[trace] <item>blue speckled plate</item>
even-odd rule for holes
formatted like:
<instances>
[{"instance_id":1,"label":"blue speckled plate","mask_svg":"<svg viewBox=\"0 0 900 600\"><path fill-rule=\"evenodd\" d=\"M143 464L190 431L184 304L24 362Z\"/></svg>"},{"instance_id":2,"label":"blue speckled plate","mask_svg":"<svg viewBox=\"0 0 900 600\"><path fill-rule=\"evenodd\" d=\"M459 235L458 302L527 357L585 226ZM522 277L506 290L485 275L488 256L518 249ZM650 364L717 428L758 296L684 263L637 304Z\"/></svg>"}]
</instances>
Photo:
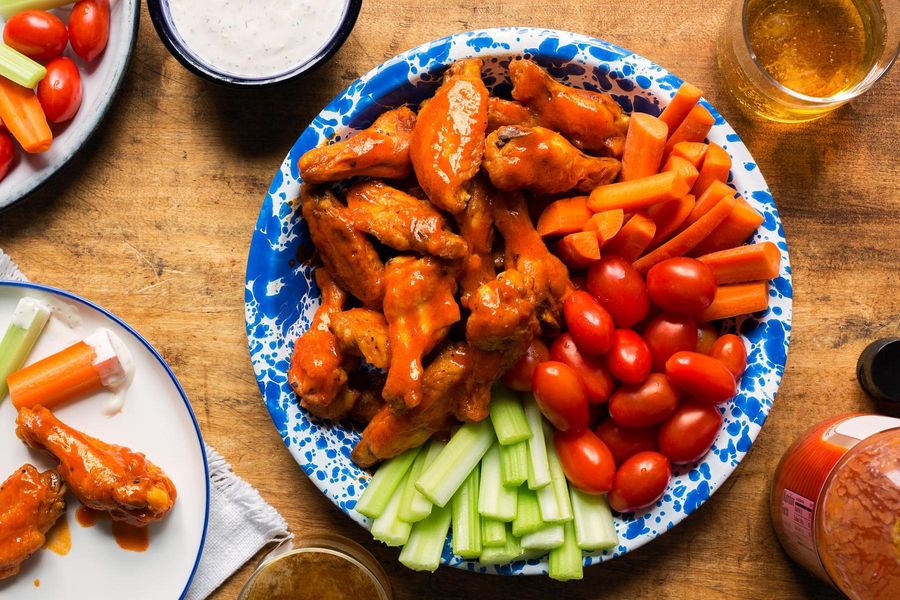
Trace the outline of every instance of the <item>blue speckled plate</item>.
<instances>
[{"instance_id":1,"label":"blue speckled plate","mask_svg":"<svg viewBox=\"0 0 900 600\"><path fill-rule=\"evenodd\" d=\"M476 56L485 59L485 82L499 94L509 92L507 66L511 57L526 56L535 59L566 84L609 92L627 110L658 115L682 81L648 60L609 43L568 32L525 28L505 28L462 33L421 45L378 66L336 97L303 132L278 170L263 203L250 247L245 290L247 331L252 362L266 406L284 442L300 466L325 495L362 526L369 527L369 521L353 509L369 477L349 460L350 452L359 435L349 424L320 422L301 409L285 378L294 340L307 329L320 298L308 268L297 261L298 252L309 241L306 227L295 210L300 186L297 161L303 153L329 139L341 139L370 124L384 109L407 103L416 104L431 95L445 66L460 58ZM762 176L740 138L712 106L703 102L717 119L708 138L726 148L733 160L732 184L766 218L754 239L774 241L782 251L781 273L772 286L769 309L762 316L726 324L741 333L749 350L749 365L734 400L723 407L725 422L711 452L698 464L676 472L664 496L654 508L616 520L620 546L610 551L585 554L585 565L595 564L633 550L664 533L698 508L727 479L750 448L770 410L783 373L791 326L791 284L787 248L776 207ZM518 561L503 566L486 566L454 556L447 543L442 563L474 571L510 574L546 574L547 560Z\"/></svg>"}]
</instances>

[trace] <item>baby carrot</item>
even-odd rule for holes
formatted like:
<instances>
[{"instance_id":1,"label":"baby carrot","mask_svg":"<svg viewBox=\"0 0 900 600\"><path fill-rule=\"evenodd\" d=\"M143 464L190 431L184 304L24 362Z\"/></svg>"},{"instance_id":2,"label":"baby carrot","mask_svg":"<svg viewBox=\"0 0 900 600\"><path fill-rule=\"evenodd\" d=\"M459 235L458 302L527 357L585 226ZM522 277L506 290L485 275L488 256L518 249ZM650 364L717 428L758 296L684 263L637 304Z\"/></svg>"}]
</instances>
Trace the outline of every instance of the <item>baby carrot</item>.
<instances>
[{"instance_id":1,"label":"baby carrot","mask_svg":"<svg viewBox=\"0 0 900 600\"><path fill-rule=\"evenodd\" d=\"M686 141L689 142L703 142L715 121L714 117L706 108L697 103L691 110L680 125L670 136L667 142L665 152L669 153L675 144Z\"/></svg>"},{"instance_id":2,"label":"baby carrot","mask_svg":"<svg viewBox=\"0 0 900 600\"><path fill-rule=\"evenodd\" d=\"M781 254L777 246L771 242L764 242L755 244L744 245L700 256L697 259L707 264L713 272L719 285L726 284L771 279L777 276L779 272Z\"/></svg>"},{"instance_id":3,"label":"baby carrot","mask_svg":"<svg viewBox=\"0 0 900 600\"><path fill-rule=\"evenodd\" d=\"M682 229L692 224L709 211L723 196L728 195L733 197L736 193L734 189L724 183L719 181L714 181L702 195L698 197L695 205L690 214L682 226Z\"/></svg>"},{"instance_id":4,"label":"baby carrot","mask_svg":"<svg viewBox=\"0 0 900 600\"><path fill-rule=\"evenodd\" d=\"M57 353L32 364L10 375L7 379L11 400L16 409L40 405L51 408L70 400L98 391L103 388L116 389L127 381L131 367L131 358L120 339L107 329L98 329L95 333Z\"/></svg>"},{"instance_id":5,"label":"baby carrot","mask_svg":"<svg viewBox=\"0 0 900 600\"><path fill-rule=\"evenodd\" d=\"M23 87L3 77L0 77L0 119L26 152L33 153L43 152L49 149L52 143L53 136L40 103L32 89Z\"/></svg>"},{"instance_id":6,"label":"baby carrot","mask_svg":"<svg viewBox=\"0 0 900 600\"><path fill-rule=\"evenodd\" d=\"M711 142L701 167L700 171L693 188L692 193L699 197L714 181L727 182L729 173L732 164L731 157L722 147L715 143Z\"/></svg>"},{"instance_id":7,"label":"baby carrot","mask_svg":"<svg viewBox=\"0 0 900 600\"><path fill-rule=\"evenodd\" d=\"M764 220L763 216L758 213L742 198L737 198L733 211L703 240L692 250L691 255L697 256L735 247L744 243L756 230Z\"/></svg>"},{"instance_id":8,"label":"baby carrot","mask_svg":"<svg viewBox=\"0 0 900 600\"><path fill-rule=\"evenodd\" d=\"M708 144L697 142L679 142L674 145L669 156L678 156L687 160L696 168L700 169L708 148Z\"/></svg>"},{"instance_id":9,"label":"baby carrot","mask_svg":"<svg viewBox=\"0 0 900 600\"><path fill-rule=\"evenodd\" d=\"M581 231L566 235L558 241L555 247L560 258L573 270L583 270L601 258L598 233L589 231Z\"/></svg>"},{"instance_id":10,"label":"baby carrot","mask_svg":"<svg viewBox=\"0 0 900 600\"><path fill-rule=\"evenodd\" d=\"M675 95L663 111L659 118L663 122L667 125L670 136L674 133L697 103L702 95L702 90L686 82L680 86Z\"/></svg>"},{"instance_id":11,"label":"baby carrot","mask_svg":"<svg viewBox=\"0 0 900 600\"><path fill-rule=\"evenodd\" d=\"M677 173L684 179L688 186L694 186L699 174L697 168L688 160L680 157L670 156L666 162L662 170L664 172L672 171Z\"/></svg>"},{"instance_id":12,"label":"baby carrot","mask_svg":"<svg viewBox=\"0 0 900 600\"><path fill-rule=\"evenodd\" d=\"M599 186L593 190L588 201L588 208L595 212L600 212L617 209L622 209L627 212L640 210L657 203L674 199L687 194L690 186L683 180L679 174L671 171L632 180Z\"/></svg>"},{"instance_id":13,"label":"baby carrot","mask_svg":"<svg viewBox=\"0 0 900 600\"><path fill-rule=\"evenodd\" d=\"M630 119L626 136L622 160L621 181L628 181L654 174L658 172L669 131L667 125L655 117L642 113L633 113Z\"/></svg>"},{"instance_id":14,"label":"baby carrot","mask_svg":"<svg viewBox=\"0 0 900 600\"><path fill-rule=\"evenodd\" d=\"M602 246L614 238L624 224L624 212L621 208L594 214L585 225L584 230L597 232L599 242Z\"/></svg>"},{"instance_id":15,"label":"baby carrot","mask_svg":"<svg viewBox=\"0 0 900 600\"><path fill-rule=\"evenodd\" d=\"M539 216L536 228L541 237L564 235L581 231L593 214L587 207L588 198L584 196L556 200L546 207Z\"/></svg>"},{"instance_id":16,"label":"baby carrot","mask_svg":"<svg viewBox=\"0 0 900 600\"><path fill-rule=\"evenodd\" d=\"M735 205L735 199L725 196L714 207L696 222L654 250L634 262L634 268L643 275L654 265L664 260L685 254L696 247L702 241L730 215Z\"/></svg>"},{"instance_id":17,"label":"baby carrot","mask_svg":"<svg viewBox=\"0 0 900 600\"><path fill-rule=\"evenodd\" d=\"M697 322L705 322L759 312L764 310L768 307L769 293L769 282L764 280L747 283L719 286L715 294L713 301L701 315Z\"/></svg>"},{"instance_id":18,"label":"baby carrot","mask_svg":"<svg viewBox=\"0 0 900 600\"><path fill-rule=\"evenodd\" d=\"M639 213L632 216L615 237L604 245L604 253L619 256L627 260L634 261L643 253L655 235L656 225L652 219L644 214Z\"/></svg>"},{"instance_id":19,"label":"baby carrot","mask_svg":"<svg viewBox=\"0 0 900 600\"><path fill-rule=\"evenodd\" d=\"M680 198L655 205L648 208L646 214L656 223L656 233L647 248L654 248L666 241L672 233L678 230L693 208L695 203L695 197L689 194Z\"/></svg>"}]
</instances>

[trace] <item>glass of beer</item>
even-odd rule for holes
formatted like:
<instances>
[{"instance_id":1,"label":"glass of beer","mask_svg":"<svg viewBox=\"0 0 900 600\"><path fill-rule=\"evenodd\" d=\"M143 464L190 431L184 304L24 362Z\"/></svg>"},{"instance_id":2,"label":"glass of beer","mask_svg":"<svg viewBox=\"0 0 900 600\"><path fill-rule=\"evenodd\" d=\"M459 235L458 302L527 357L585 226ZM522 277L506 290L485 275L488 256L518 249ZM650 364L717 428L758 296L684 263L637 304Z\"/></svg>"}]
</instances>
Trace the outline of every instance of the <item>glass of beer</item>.
<instances>
[{"instance_id":1,"label":"glass of beer","mask_svg":"<svg viewBox=\"0 0 900 600\"><path fill-rule=\"evenodd\" d=\"M750 113L781 122L803 122L818 118L866 92L888 71L900 52L900 0L739 0L728 14L718 45L718 61L726 86L741 107Z\"/></svg>"}]
</instances>

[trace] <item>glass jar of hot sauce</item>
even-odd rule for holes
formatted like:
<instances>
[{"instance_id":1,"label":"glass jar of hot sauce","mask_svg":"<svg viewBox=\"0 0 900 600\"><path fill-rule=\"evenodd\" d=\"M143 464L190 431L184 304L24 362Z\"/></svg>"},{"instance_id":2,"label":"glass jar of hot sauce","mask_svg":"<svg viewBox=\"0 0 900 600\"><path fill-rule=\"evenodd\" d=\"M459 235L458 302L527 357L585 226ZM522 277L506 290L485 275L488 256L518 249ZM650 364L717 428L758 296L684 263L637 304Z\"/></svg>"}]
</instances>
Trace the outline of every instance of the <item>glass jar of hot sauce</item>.
<instances>
[{"instance_id":1,"label":"glass jar of hot sauce","mask_svg":"<svg viewBox=\"0 0 900 600\"><path fill-rule=\"evenodd\" d=\"M771 497L771 514L776 534L788 554L805 568L831 584L852 600L895 600L900 597L900 419L882 416L853 414L831 418L809 429L786 452L776 472Z\"/></svg>"}]
</instances>

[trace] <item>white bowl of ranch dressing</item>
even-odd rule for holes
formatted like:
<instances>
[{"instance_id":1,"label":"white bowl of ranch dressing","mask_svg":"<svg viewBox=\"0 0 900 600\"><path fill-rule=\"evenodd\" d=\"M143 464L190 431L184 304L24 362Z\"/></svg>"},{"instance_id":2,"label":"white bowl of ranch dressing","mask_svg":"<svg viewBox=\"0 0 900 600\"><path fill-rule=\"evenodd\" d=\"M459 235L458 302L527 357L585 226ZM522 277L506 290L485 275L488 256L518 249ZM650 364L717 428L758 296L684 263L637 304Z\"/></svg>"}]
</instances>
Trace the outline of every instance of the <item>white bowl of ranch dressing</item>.
<instances>
[{"instance_id":1,"label":"white bowl of ranch dressing","mask_svg":"<svg viewBox=\"0 0 900 600\"><path fill-rule=\"evenodd\" d=\"M299 76L312 70L332 56L348 37L358 15L362 0L148 0L148 8L157 33L173 55L191 71L217 83L242 87L257 87L282 82Z\"/></svg>"}]
</instances>

